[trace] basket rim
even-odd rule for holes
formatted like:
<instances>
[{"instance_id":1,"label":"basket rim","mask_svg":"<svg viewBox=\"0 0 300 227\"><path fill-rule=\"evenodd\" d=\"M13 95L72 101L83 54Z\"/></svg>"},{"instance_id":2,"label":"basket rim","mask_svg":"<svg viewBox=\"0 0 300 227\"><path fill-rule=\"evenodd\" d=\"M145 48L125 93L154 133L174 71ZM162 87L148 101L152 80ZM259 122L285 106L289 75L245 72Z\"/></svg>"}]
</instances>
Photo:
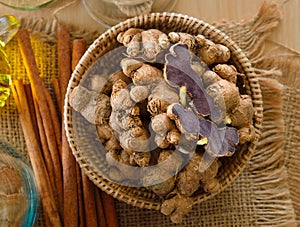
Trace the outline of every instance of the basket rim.
<instances>
[{"instance_id":1,"label":"basket rim","mask_svg":"<svg viewBox=\"0 0 300 227\"><path fill-rule=\"evenodd\" d=\"M96 60L106 53L107 49L110 49L116 41L116 37L118 33L132 27L138 27L143 28L144 24L149 22L148 26L152 27L161 20L167 23L174 22L184 26L182 29L186 30L188 27L195 26L205 37L226 45L234 54L237 59L249 82L250 87L248 89L251 94L255 111L255 120L254 124L256 137L254 141L249 146L246 153L241 154L239 157L241 165L235 166L238 170L224 180L224 184L219 191L213 194L205 193L194 198L194 204L200 203L214 196L222 191L234 181L242 171L250 159L255 149L261 134L263 115L263 107L262 96L258 79L253 69L250 61L245 54L236 43L231 40L225 33L219 30L212 25L194 17L178 13L162 12L164 13L151 13L142 15L128 19L112 27L99 36L89 47L80 60L72 74L68 85L64 103L64 125L67 138L73 154L80 167L94 184L107 193L111 195L118 200L137 207L159 210L162 201L150 201L139 196L130 196L125 192L113 183L102 177L97 175L92 167L87 164L82 156L81 152L76 149L76 142L72 134L72 107L70 107L68 97L71 91L77 86L87 70Z\"/></svg>"}]
</instances>

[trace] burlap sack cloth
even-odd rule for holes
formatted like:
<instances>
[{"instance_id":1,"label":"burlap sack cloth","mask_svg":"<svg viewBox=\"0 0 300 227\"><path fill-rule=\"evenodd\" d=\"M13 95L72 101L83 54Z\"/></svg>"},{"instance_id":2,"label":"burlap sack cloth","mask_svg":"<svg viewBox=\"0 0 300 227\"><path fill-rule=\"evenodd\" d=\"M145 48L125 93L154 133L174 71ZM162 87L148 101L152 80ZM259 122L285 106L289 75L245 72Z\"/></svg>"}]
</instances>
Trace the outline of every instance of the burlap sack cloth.
<instances>
[{"instance_id":1,"label":"burlap sack cloth","mask_svg":"<svg viewBox=\"0 0 300 227\"><path fill-rule=\"evenodd\" d=\"M263 134L256 151L248 165L234 183L217 196L195 207L180 225L172 224L169 219L157 211L141 209L116 201L116 207L120 226L255 226L295 226L300 225L300 196L298 190L300 184L300 54L294 51L276 44L271 45L267 38L270 33L280 23L281 17L280 6L271 2L264 2L256 16L251 21L237 22L218 22L214 24L232 38L245 52L252 62L255 69L260 78L264 104L264 121ZM58 76L56 41L57 22L26 18L21 20L22 27L31 31L33 47L40 72L51 90L50 79ZM0 138L15 146L27 158L26 147L13 98L10 97L6 106L0 109ZM8 45L7 49L12 67L12 78L28 81L25 69L21 58L16 38ZM81 31L77 28L69 27L73 38L82 37L89 42L96 38L98 34L90 31ZM43 226L43 217L39 215L35 226Z\"/></svg>"}]
</instances>

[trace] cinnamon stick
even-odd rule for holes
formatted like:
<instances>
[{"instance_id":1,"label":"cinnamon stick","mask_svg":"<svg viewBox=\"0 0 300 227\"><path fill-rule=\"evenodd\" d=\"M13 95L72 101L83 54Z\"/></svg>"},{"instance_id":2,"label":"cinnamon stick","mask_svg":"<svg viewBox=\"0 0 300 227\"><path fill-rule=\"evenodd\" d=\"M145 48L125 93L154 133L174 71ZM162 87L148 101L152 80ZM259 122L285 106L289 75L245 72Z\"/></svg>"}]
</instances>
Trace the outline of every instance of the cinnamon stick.
<instances>
[{"instance_id":1,"label":"cinnamon stick","mask_svg":"<svg viewBox=\"0 0 300 227\"><path fill-rule=\"evenodd\" d=\"M83 189L81 173L81 171L80 167L77 163L76 167L77 179L77 194L78 208L79 222L79 226L81 227L85 227L85 221L84 206Z\"/></svg>"},{"instance_id":2,"label":"cinnamon stick","mask_svg":"<svg viewBox=\"0 0 300 227\"><path fill-rule=\"evenodd\" d=\"M29 106L29 110L31 114L32 121L32 125L34 126L36 132L37 138L39 138L42 150L42 154L45 162L46 167L50 180L51 186L55 185L55 181L54 170L51 157L47 143L46 137L42 123L42 120L39 111L35 110L38 109L37 103L35 102L33 98L31 89L30 84L24 84L26 95ZM57 202L57 195L55 191L54 190L54 195Z\"/></svg>"},{"instance_id":3,"label":"cinnamon stick","mask_svg":"<svg viewBox=\"0 0 300 227\"><path fill-rule=\"evenodd\" d=\"M52 162L46 142L46 137L44 132L43 133L41 132L40 134L39 130L43 130L38 127L38 121L41 121L39 114L39 111L36 111L36 102L34 102L30 84L23 84L25 91L29 109L33 127L35 131L36 137L36 138L40 140L40 145L42 149L42 155L45 162L46 169L49 176L50 184L53 185L55 184L55 181L53 173L53 167ZM49 218L45 212L44 214L45 226L51 226ZM55 191L54 191L52 186L52 189L56 203L57 205L57 195ZM46 144L46 147L43 145Z\"/></svg>"},{"instance_id":4,"label":"cinnamon stick","mask_svg":"<svg viewBox=\"0 0 300 227\"><path fill-rule=\"evenodd\" d=\"M100 189L96 188L95 191L96 203L97 213L98 227L107 227L106 219L105 216L102 202L101 193Z\"/></svg>"},{"instance_id":5,"label":"cinnamon stick","mask_svg":"<svg viewBox=\"0 0 300 227\"><path fill-rule=\"evenodd\" d=\"M52 81L52 85L54 94L58 107L60 113L64 112L63 111L61 103L62 103L60 91L60 87L58 78L53 78Z\"/></svg>"},{"instance_id":6,"label":"cinnamon stick","mask_svg":"<svg viewBox=\"0 0 300 227\"><path fill-rule=\"evenodd\" d=\"M39 137L38 127L37 123L35 106L33 97L31 89L30 84L24 84L24 88L25 90L26 96L28 103L29 110L31 114L31 116L33 127L35 131L37 138Z\"/></svg>"},{"instance_id":7,"label":"cinnamon stick","mask_svg":"<svg viewBox=\"0 0 300 227\"><path fill-rule=\"evenodd\" d=\"M88 178L82 170L82 181L83 185L84 205L85 217L86 223L85 221L85 226L92 227L97 227L97 218L95 196L95 186Z\"/></svg>"},{"instance_id":8,"label":"cinnamon stick","mask_svg":"<svg viewBox=\"0 0 300 227\"><path fill-rule=\"evenodd\" d=\"M76 39L73 41L72 52L72 71L74 71L76 66L78 63L81 57L82 57L86 50L86 41L83 39Z\"/></svg>"},{"instance_id":9,"label":"cinnamon stick","mask_svg":"<svg viewBox=\"0 0 300 227\"><path fill-rule=\"evenodd\" d=\"M21 29L17 35L19 45L25 66L30 82L34 99L37 103L43 124L44 130L46 137L54 168L55 180L55 189L58 195L59 210L62 211L63 204L62 175L60 159L59 155L61 136L60 125L58 117L53 100L48 90L43 82L41 77L39 77L39 73L34 54L32 48L30 39L29 34L27 30Z\"/></svg>"},{"instance_id":10,"label":"cinnamon stick","mask_svg":"<svg viewBox=\"0 0 300 227\"><path fill-rule=\"evenodd\" d=\"M12 88L12 92L14 97L23 131L28 151L29 156L35 176L37 183L42 202L44 213L49 217L49 221L52 226L62 226L62 224L59 216L59 212L57 207L47 171L44 162L41 151L41 147L33 126L32 121L29 110L28 101L27 101L25 89L21 80L14 82Z\"/></svg>"},{"instance_id":11,"label":"cinnamon stick","mask_svg":"<svg viewBox=\"0 0 300 227\"><path fill-rule=\"evenodd\" d=\"M67 226L75 226L73 227L79 226L78 211L78 202L77 179L76 166L76 162L68 143L65 133L62 136L62 147L63 179L64 201L64 225Z\"/></svg>"},{"instance_id":12,"label":"cinnamon stick","mask_svg":"<svg viewBox=\"0 0 300 227\"><path fill-rule=\"evenodd\" d=\"M58 205L58 196L55 185L56 184L55 175L55 170L53 164L51 155L47 144L47 140L44 129L42 120L41 115L39 110L37 110L35 114L36 114L37 123L39 132L39 136L42 149L42 153L44 158L45 163L48 173L52 188L54 191L54 195L57 203ZM36 102L35 103L35 107L38 109Z\"/></svg>"},{"instance_id":13,"label":"cinnamon stick","mask_svg":"<svg viewBox=\"0 0 300 227\"><path fill-rule=\"evenodd\" d=\"M42 107L43 115L49 119L46 120L51 120L57 124L52 124L52 129L54 140L59 145L61 140L60 131L60 127L57 123L58 117L56 109L52 98L49 99L51 96L49 92L45 86L42 79L39 75L39 71L36 62L34 54L32 48L29 34L26 29L20 29L17 34L18 41L21 52L26 70L29 78L30 83L32 87L32 92L35 99L37 99L38 103ZM48 111L44 111L44 109L47 110Z\"/></svg>"},{"instance_id":14,"label":"cinnamon stick","mask_svg":"<svg viewBox=\"0 0 300 227\"><path fill-rule=\"evenodd\" d=\"M71 74L70 39L70 35L68 30L62 27L58 27L58 36L57 38L58 42L57 46L58 50L58 60L59 76L58 80L60 89L60 103L57 103L61 106L62 126L61 124L62 138L62 158L63 180L64 205L64 209L63 213L64 217L64 226L70 226L75 227L79 226L78 209L78 195L77 184L76 161L71 150L69 144L67 140L66 132L64 127L64 123L63 102L67 88L68 82L70 78Z\"/></svg>"},{"instance_id":15,"label":"cinnamon stick","mask_svg":"<svg viewBox=\"0 0 300 227\"><path fill-rule=\"evenodd\" d=\"M104 215L105 213L107 227L116 227L118 226L118 222L115 208L114 199L112 196L107 194L106 192L102 191L101 192L101 197L104 210Z\"/></svg>"},{"instance_id":16,"label":"cinnamon stick","mask_svg":"<svg viewBox=\"0 0 300 227\"><path fill-rule=\"evenodd\" d=\"M79 163L76 163L77 181L77 194L78 208L79 222L79 226L84 226L85 224L84 205L83 184L81 177L81 170L78 164ZM84 53L86 49L86 41L83 39L74 39L72 43L72 60L71 58L72 71L74 70L79 60Z\"/></svg>"},{"instance_id":17,"label":"cinnamon stick","mask_svg":"<svg viewBox=\"0 0 300 227\"><path fill-rule=\"evenodd\" d=\"M58 29L57 41L58 55L58 60L59 78L59 82L61 89L61 97L62 101L61 105L63 106L63 101L65 97L66 90L71 74L71 51L70 38L70 34L68 30L64 27L60 26Z\"/></svg>"}]
</instances>

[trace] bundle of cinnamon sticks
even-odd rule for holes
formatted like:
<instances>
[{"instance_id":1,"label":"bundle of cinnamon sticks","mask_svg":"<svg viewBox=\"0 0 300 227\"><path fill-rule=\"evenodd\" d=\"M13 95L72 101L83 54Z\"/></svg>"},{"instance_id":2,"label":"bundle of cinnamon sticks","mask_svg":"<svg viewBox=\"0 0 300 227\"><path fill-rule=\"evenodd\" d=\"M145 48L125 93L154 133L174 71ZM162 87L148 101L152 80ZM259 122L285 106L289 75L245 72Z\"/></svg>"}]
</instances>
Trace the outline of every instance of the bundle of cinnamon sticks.
<instances>
[{"instance_id":1,"label":"bundle of cinnamon sticks","mask_svg":"<svg viewBox=\"0 0 300 227\"><path fill-rule=\"evenodd\" d=\"M12 91L19 115L20 122L22 127L30 159L38 186L42 204L45 222L46 226L85 226L114 227L118 225L114 204L114 198L97 188L88 178L80 168L73 155L66 136L63 121L64 117L63 108L63 104L69 79L73 70L86 49L86 43L84 39L77 39L71 40L69 31L63 27L59 27L57 34L57 46L59 73L59 77L53 79L52 83L55 99L50 93L44 82L40 76L31 44L29 32L26 30L20 30L17 36L19 45L30 83L25 85L21 79L13 82Z\"/></svg>"}]
</instances>

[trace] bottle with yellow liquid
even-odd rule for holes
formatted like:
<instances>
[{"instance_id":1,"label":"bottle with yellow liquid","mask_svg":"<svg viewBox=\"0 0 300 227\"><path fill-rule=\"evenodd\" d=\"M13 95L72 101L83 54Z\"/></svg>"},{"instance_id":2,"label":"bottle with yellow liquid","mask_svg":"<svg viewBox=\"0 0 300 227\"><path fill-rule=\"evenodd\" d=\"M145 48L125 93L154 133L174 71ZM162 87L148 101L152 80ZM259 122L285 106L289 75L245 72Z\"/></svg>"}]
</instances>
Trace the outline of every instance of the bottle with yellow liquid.
<instances>
[{"instance_id":1,"label":"bottle with yellow liquid","mask_svg":"<svg viewBox=\"0 0 300 227\"><path fill-rule=\"evenodd\" d=\"M19 22L18 21L14 16L10 15L5 15L0 17L0 107L4 107L6 101L10 94L10 86L11 82L10 67L7 54L5 50L5 45L11 40L18 30L20 26Z\"/></svg>"}]
</instances>

